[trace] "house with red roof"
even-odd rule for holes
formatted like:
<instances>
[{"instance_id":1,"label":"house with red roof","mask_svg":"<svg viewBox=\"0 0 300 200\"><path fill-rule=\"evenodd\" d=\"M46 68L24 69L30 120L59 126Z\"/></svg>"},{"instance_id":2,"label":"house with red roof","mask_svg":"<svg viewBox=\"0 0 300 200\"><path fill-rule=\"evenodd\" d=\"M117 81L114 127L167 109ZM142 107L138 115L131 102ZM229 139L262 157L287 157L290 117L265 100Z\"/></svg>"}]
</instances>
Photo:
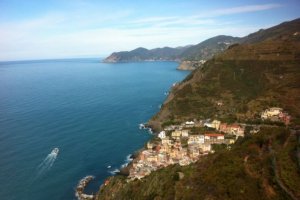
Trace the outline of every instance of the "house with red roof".
<instances>
[{"instance_id":1,"label":"house with red roof","mask_svg":"<svg viewBox=\"0 0 300 200\"><path fill-rule=\"evenodd\" d=\"M204 133L204 138L206 142L215 143L213 142L219 143L224 141L224 134L216 133L206 133L205 135Z\"/></svg>"},{"instance_id":2,"label":"house with red roof","mask_svg":"<svg viewBox=\"0 0 300 200\"><path fill-rule=\"evenodd\" d=\"M239 136L243 137L244 135L244 128L241 126L237 124L230 124L222 123L219 130L224 133L235 135L238 137Z\"/></svg>"}]
</instances>

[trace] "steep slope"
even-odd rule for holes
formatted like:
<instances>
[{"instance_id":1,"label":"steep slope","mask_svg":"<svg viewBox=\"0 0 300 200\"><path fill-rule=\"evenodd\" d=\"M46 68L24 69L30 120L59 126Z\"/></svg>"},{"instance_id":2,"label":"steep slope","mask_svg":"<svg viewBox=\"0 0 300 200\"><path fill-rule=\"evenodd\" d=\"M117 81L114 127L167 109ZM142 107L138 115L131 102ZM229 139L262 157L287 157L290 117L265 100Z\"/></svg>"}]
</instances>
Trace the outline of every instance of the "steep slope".
<instances>
[{"instance_id":1,"label":"steep slope","mask_svg":"<svg viewBox=\"0 0 300 200\"><path fill-rule=\"evenodd\" d=\"M228 150L222 150L201 159L196 163L188 166L182 167L175 165L164 168L155 172L141 180L126 182L125 177L118 176L109 178L106 185L101 187L96 198L100 200L111 199L197 199L213 200L222 199L238 199L243 200L247 199L251 200L256 199L295 199L300 198L300 181L297 163L296 149L298 144L296 135L283 128L272 128L262 128L258 134L246 137L241 139Z\"/></svg>"},{"instance_id":2,"label":"steep slope","mask_svg":"<svg viewBox=\"0 0 300 200\"><path fill-rule=\"evenodd\" d=\"M206 63L203 68L196 70L192 73L179 85L173 88L168 98L162 107L161 111L150 120L149 124L159 130L164 123L176 122L196 118L211 118L216 117L227 122L256 120L259 113L264 109L270 106L277 106L282 107L292 114L294 123L300 122L300 53L300 35L294 33L281 39L271 40L267 40L263 42L252 44L235 45ZM221 101L223 106L216 105Z\"/></svg>"},{"instance_id":3,"label":"steep slope","mask_svg":"<svg viewBox=\"0 0 300 200\"><path fill-rule=\"evenodd\" d=\"M247 44L256 43L268 40L274 40L278 39L280 40L289 39L291 35L296 34L300 34L299 30L300 24L300 18L287 22L284 22L280 24L270 28L264 30L264 29L258 30L260 31L247 35L249 36L244 37L241 39L241 43Z\"/></svg>"},{"instance_id":4,"label":"steep slope","mask_svg":"<svg viewBox=\"0 0 300 200\"><path fill-rule=\"evenodd\" d=\"M214 37L206 40L198 44L187 49L180 55L182 59L191 61L194 60L207 60L211 58L215 55L225 50L231 45L239 42L241 38L229 36L221 35Z\"/></svg>"},{"instance_id":5,"label":"steep slope","mask_svg":"<svg viewBox=\"0 0 300 200\"><path fill-rule=\"evenodd\" d=\"M150 120L149 124L157 130L161 129L166 124L173 124L194 118L201 119L213 118L219 119L223 122L239 122L258 123L259 113L270 106L278 106L283 108L292 115L292 126L298 127L300 123L300 37L300 26L295 30L294 21L284 24L284 30L277 26L276 30L282 30L273 35L271 30L260 31L258 39L253 34L251 44L247 42L230 46L227 50L205 63L203 67L195 70L182 82L173 88L159 113ZM106 185L102 185L95 199L203 199L207 200L232 199L300 199L300 180L299 176L300 150L300 133L285 127L263 125L258 133L253 135L246 133L246 137L240 139L228 149L219 150L215 153L202 158L196 163L183 167L176 165L161 169L140 180L128 182L125 177L119 176L109 178Z\"/></svg>"}]
</instances>

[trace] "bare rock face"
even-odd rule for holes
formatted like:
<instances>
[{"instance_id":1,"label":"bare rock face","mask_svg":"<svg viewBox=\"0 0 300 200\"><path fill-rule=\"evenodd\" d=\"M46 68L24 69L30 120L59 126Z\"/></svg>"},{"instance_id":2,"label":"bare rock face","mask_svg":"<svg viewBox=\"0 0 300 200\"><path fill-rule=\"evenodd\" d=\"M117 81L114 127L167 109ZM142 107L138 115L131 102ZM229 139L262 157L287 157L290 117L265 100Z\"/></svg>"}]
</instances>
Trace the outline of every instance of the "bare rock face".
<instances>
[{"instance_id":1,"label":"bare rock face","mask_svg":"<svg viewBox=\"0 0 300 200\"><path fill-rule=\"evenodd\" d=\"M182 62L181 62L179 66L178 65L177 70L188 70L192 71L192 70L196 69L193 65L192 61L184 61Z\"/></svg>"},{"instance_id":2,"label":"bare rock face","mask_svg":"<svg viewBox=\"0 0 300 200\"><path fill-rule=\"evenodd\" d=\"M187 70L191 71L196 69L197 68L201 67L205 62L205 60L201 60L197 61L182 61L178 67L177 66L177 70Z\"/></svg>"}]
</instances>

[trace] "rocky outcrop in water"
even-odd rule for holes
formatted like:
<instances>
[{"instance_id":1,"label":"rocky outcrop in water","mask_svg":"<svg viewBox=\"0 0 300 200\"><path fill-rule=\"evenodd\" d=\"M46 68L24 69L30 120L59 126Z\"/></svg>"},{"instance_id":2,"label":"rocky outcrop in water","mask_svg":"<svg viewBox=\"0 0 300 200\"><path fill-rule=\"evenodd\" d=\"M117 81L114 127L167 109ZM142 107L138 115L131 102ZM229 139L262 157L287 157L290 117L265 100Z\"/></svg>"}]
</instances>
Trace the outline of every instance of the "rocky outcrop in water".
<instances>
[{"instance_id":1,"label":"rocky outcrop in water","mask_svg":"<svg viewBox=\"0 0 300 200\"><path fill-rule=\"evenodd\" d=\"M94 199L94 195L85 194L84 191L85 188L90 181L94 179L94 177L92 176L87 176L82 179L81 179L76 188L76 192L75 195L78 199L79 200L92 200Z\"/></svg>"}]
</instances>

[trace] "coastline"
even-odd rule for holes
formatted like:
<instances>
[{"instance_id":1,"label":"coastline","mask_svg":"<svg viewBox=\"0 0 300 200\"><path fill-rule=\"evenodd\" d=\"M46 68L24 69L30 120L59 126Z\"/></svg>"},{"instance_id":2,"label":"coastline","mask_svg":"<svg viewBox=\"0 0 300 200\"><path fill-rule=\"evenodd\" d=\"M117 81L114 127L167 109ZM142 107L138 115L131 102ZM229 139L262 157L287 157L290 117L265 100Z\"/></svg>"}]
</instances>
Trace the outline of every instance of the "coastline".
<instances>
[{"instance_id":1,"label":"coastline","mask_svg":"<svg viewBox=\"0 0 300 200\"><path fill-rule=\"evenodd\" d=\"M162 124L163 120L169 117L172 109L166 105L172 98L177 89L183 88L191 78L197 78L196 81L203 80L203 74L199 72L198 75L194 73L177 87L168 96L159 112L148 121L147 126L152 128L155 132L154 136L150 139L145 148L140 149L138 156L134 159L127 166L125 175L129 174L128 178L122 180L124 184L131 182L129 185L135 180L139 180L156 170L170 165L177 164L184 166L192 163L204 155L217 152L220 150L230 150L234 149L234 143L240 138L244 138L247 127L247 135L259 135L260 131L264 133L264 128L289 128L290 120L292 115L285 111L285 104L276 105L278 107L272 107L273 105L267 104L261 107L249 109L253 115L248 118L254 120L258 120L258 122L243 119L239 120L218 117L217 115L213 116L197 116L192 118L189 111L188 115L181 118L175 123L171 122ZM215 69L220 66L219 63L209 63L214 61L219 62L223 61L222 57L216 57L220 60L215 60L209 61L207 65L214 64L214 68L208 68L212 71L205 71L207 76ZM243 79L239 80L236 79L236 72L233 73L233 79L228 78L227 80L233 80L237 82L229 87L233 92L237 83L244 83ZM213 99L212 104L216 107L224 107L223 97L221 102L219 99ZM226 59L231 61L232 58L230 53L234 54L232 49L224 54ZM108 178L100 188L104 189L103 187L109 185L107 188L110 189L109 181L114 179ZM246 155L244 160L237 160L237 163L246 163L249 157ZM220 73L220 76L229 71L236 65L230 65L226 72ZM250 63L245 62L245 66L251 68ZM253 89L246 85L244 90ZM244 67L241 71L241 77L243 77L244 71ZM237 93L236 95L243 97L244 94ZM240 114L236 111L231 112L235 114ZM285 76L281 75L278 79L281 79ZM191 129L186 128L193 124ZM163 108L170 109L165 112ZM259 59L257 66L261 64ZM250 98L257 100L255 96ZM185 107L179 111L185 111ZM202 89L206 92L207 87ZM159 134L157 132L164 128ZM253 82L257 79L253 77ZM183 163L184 159L188 162ZM237 67L240 67L239 62ZM160 140L155 141L156 138ZM229 105L228 108L233 105ZM252 76L257 77L257 75Z\"/></svg>"},{"instance_id":2,"label":"coastline","mask_svg":"<svg viewBox=\"0 0 300 200\"><path fill-rule=\"evenodd\" d=\"M141 148L139 147L128 152L129 153L125 158L123 163L118 166L111 166L108 164L106 169L109 174L101 180L100 186L95 185L97 186L95 187L101 188L110 177L120 176L127 177L129 174L130 169L132 169L133 164L136 159L141 151L145 149L144 144L140 144L143 145ZM137 128L141 130L141 129L145 130L143 132L150 135L148 139L144 142L146 143L156 137L157 137L158 130L156 129L148 123L151 118L158 113L160 109L159 110L152 113L154 114L150 116L144 122L143 124L138 124ZM178 85L177 82L183 80L188 74L184 73L185 75L179 79L173 81L169 83L167 87L168 89L162 91L164 95L164 97L161 102L165 103L166 99L168 99L170 95L171 94L175 84ZM170 62L178 64L179 63L173 60L167 60L163 61L161 60L153 61L155 62ZM94 186L94 180L93 183L87 183L84 187L83 192L85 188L89 187L89 184L93 184ZM100 190L94 190L96 191L91 191L89 192L95 194ZM175 65L173 69L171 70L177 71L176 68L179 65ZM151 62L149 61L143 61L140 63L145 62Z\"/></svg>"},{"instance_id":3,"label":"coastline","mask_svg":"<svg viewBox=\"0 0 300 200\"><path fill-rule=\"evenodd\" d=\"M180 63L183 61L177 60L169 60L165 59L161 60L157 60L153 59L152 61L152 59L146 60L127 60L119 61L121 60L115 61L117 60L110 61L106 61L108 60L104 59L100 61L101 63L114 64L129 63L135 63L150 62L173 62Z\"/></svg>"},{"instance_id":4,"label":"coastline","mask_svg":"<svg viewBox=\"0 0 300 200\"><path fill-rule=\"evenodd\" d=\"M107 177L104 181L99 187L99 189L100 189L107 185L112 177L118 176L122 176L126 178L130 175L130 171L133 167L133 163L138 159L142 151L146 149L145 146L127 155L126 160L124 164L122 164L120 168L115 168L114 170L110 171L111 175ZM86 194L84 193L85 189L91 180L92 181L95 177L91 175L84 177L79 181L75 191L75 195L78 199L79 200L91 200L96 198L98 190L95 194ZM156 138L158 138L158 133L161 129L154 126L149 123L151 119L161 111L161 107L160 110L151 117L148 121L149 122L139 124L139 129L143 129L145 130L152 135L148 141L147 142L147 143L152 140ZM162 105L166 102L168 101L169 97L172 93L173 87L174 89L174 83L170 88L167 96ZM140 61L143 62L149 62L147 61ZM178 84L176 83L175 87ZM165 62L169 62L171 61L167 61ZM174 61L172 62L176 62L178 61ZM178 70L177 67L176 70ZM123 62L126 63L128 62Z\"/></svg>"},{"instance_id":5,"label":"coastline","mask_svg":"<svg viewBox=\"0 0 300 200\"><path fill-rule=\"evenodd\" d=\"M111 176L108 176L104 181L99 187L100 190L102 188L109 184L111 178L117 176L121 176L125 178L129 177L130 171L133 167L133 163L137 160L140 154L145 148L144 146L143 148L139 149L131 154L129 154L125 159L129 161L121 165L121 167L112 171L111 172ZM87 194L85 193L85 189L91 181L95 179L95 177L91 175L87 176L86 176L81 179L76 187L75 192L75 198L76 196L78 200L94 200L97 195L98 190L94 192L96 193L91 194ZM154 133L150 140L156 136Z\"/></svg>"},{"instance_id":6,"label":"coastline","mask_svg":"<svg viewBox=\"0 0 300 200\"><path fill-rule=\"evenodd\" d=\"M187 71L192 71L196 69L197 67L201 67L204 63L204 61L191 61L173 60L157 60L153 59L145 60L125 60L121 61L113 60L108 60L104 59L100 61L101 63L114 64L131 63L135 63L152 62L174 62L178 63L178 67L177 65L176 70Z\"/></svg>"}]
</instances>

